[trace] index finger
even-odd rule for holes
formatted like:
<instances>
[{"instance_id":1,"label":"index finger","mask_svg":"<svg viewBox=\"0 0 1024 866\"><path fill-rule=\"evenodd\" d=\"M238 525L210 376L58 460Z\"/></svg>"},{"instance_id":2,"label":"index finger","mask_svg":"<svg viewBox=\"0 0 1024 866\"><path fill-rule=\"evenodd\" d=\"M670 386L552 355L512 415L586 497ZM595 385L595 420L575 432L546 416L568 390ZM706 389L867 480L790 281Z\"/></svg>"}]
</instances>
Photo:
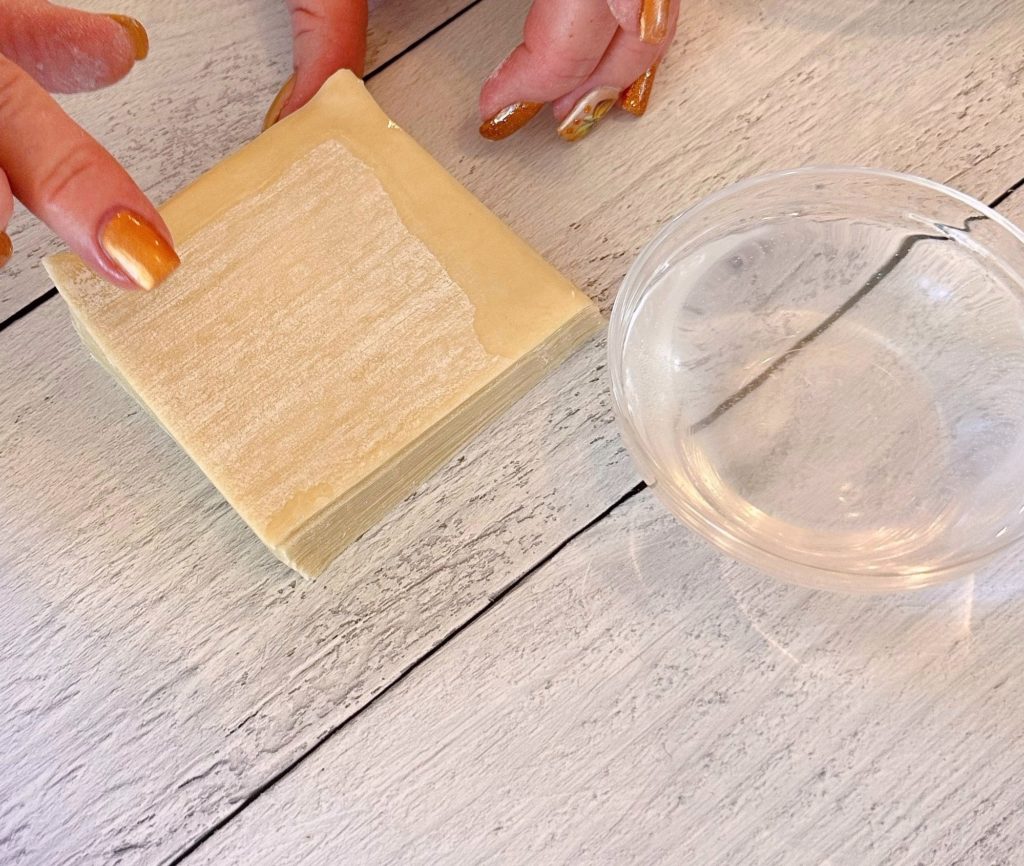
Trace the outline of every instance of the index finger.
<instances>
[{"instance_id":1,"label":"index finger","mask_svg":"<svg viewBox=\"0 0 1024 866\"><path fill-rule=\"evenodd\" d=\"M126 287L152 288L172 272L179 263L168 230L157 211L117 161L63 112L51 96L17 65L0 54L0 166L7 175L13 194L62 238L94 271L113 283Z\"/></svg>"}]
</instances>

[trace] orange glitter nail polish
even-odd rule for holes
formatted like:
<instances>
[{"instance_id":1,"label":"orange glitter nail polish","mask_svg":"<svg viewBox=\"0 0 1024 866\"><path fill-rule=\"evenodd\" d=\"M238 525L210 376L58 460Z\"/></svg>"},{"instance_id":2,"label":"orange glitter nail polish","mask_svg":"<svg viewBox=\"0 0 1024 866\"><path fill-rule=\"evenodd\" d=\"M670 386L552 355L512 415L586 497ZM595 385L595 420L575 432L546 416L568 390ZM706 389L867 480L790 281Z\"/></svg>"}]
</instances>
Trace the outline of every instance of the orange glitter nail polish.
<instances>
[{"instance_id":1,"label":"orange glitter nail polish","mask_svg":"<svg viewBox=\"0 0 1024 866\"><path fill-rule=\"evenodd\" d=\"M658 67L656 63L638 78L623 92L620 105L624 110L638 117L642 116L646 112Z\"/></svg>"},{"instance_id":2,"label":"orange glitter nail polish","mask_svg":"<svg viewBox=\"0 0 1024 866\"><path fill-rule=\"evenodd\" d=\"M479 129L480 135L488 140L495 141L505 139L518 131L537 115L536 114L543 108L543 103L522 101L514 103L501 110L481 125Z\"/></svg>"}]
</instances>

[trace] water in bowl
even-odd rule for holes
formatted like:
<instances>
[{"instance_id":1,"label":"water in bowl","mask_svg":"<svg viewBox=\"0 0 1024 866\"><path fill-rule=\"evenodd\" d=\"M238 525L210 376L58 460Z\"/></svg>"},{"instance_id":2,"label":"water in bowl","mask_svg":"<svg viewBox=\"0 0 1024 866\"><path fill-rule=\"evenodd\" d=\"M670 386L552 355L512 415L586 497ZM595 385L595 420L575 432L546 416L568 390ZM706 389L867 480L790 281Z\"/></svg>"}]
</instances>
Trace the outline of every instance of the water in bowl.
<instances>
[{"instance_id":1,"label":"water in bowl","mask_svg":"<svg viewBox=\"0 0 1024 866\"><path fill-rule=\"evenodd\" d=\"M827 214L795 213L757 220L671 255L652 276L624 329L622 388L636 434L661 481L656 487L689 522L708 527L717 542L746 560L753 549L806 568L856 575L928 579L1024 535L1024 348L1019 280L973 240L970 221L953 228L925 220L894 233L891 222Z\"/></svg>"}]
</instances>

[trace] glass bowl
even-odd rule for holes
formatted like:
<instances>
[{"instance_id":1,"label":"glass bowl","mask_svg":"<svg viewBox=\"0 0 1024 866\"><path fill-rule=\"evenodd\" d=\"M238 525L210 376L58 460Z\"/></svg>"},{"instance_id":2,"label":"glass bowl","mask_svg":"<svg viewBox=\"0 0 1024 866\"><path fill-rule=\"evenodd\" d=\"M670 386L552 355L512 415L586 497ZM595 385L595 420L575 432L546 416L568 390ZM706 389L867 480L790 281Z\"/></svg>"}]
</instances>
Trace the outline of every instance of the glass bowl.
<instances>
[{"instance_id":1,"label":"glass bowl","mask_svg":"<svg viewBox=\"0 0 1024 866\"><path fill-rule=\"evenodd\" d=\"M626 444L648 483L678 518L732 556L792 583L849 591L884 591L921 586L968 573L1024 535L1024 233L985 205L938 183L892 172L839 167L796 169L750 179L711 196L667 224L633 264L615 302L608 338L614 402Z\"/></svg>"}]
</instances>

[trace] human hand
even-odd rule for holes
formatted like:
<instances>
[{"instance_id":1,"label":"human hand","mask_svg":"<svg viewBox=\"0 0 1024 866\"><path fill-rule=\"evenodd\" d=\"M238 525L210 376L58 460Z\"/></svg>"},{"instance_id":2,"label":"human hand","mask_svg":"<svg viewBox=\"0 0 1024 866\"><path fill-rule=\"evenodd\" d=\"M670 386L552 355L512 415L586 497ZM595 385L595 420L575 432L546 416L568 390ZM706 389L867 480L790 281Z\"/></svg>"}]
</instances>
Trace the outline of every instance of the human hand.
<instances>
[{"instance_id":1,"label":"human hand","mask_svg":"<svg viewBox=\"0 0 1024 866\"><path fill-rule=\"evenodd\" d=\"M52 5L44 0L4 0L0 5L0 265L5 264L11 253L10 239L3 232L12 216L14 196L59 235L96 273L125 288L153 288L179 264L168 230L154 207L115 159L63 112L48 92L63 93L100 89L121 79L148 51L148 38L141 23L125 16L92 14Z\"/></svg>"},{"instance_id":2,"label":"human hand","mask_svg":"<svg viewBox=\"0 0 1024 866\"><path fill-rule=\"evenodd\" d=\"M645 113L658 64L673 39L679 11L679 0L534 0L524 28L524 40L485 83L480 96L481 135L492 140L503 139L521 128L539 112L550 101L562 138L573 141L583 138L617 101L624 109L638 116ZM265 118L264 129L301 107L337 69L348 68L362 75L366 44L367 0L287 0L292 15L295 71L278 94Z\"/></svg>"},{"instance_id":3,"label":"human hand","mask_svg":"<svg viewBox=\"0 0 1024 866\"><path fill-rule=\"evenodd\" d=\"M526 21L523 40L484 84L480 97L481 135L494 141L508 137L530 121L546 103L551 103L560 136L569 141L580 140L616 104L639 117L645 112L658 64L673 39L679 11L679 0L534 0Z\"/></svg>"},{"instance_id":4,"label":"human hand","mask_svg":"<svg viewBox=\"0 0 1024 866\"><path fill-rule=\"evenodd\" d=\"M367 0L287 0L293 31L293 74L288 78L270 106L263 123L264 129L303 106L332 74L341 69L349 69L361 77L364 71L368 11Z\"/></svg>"}]
</instances>

